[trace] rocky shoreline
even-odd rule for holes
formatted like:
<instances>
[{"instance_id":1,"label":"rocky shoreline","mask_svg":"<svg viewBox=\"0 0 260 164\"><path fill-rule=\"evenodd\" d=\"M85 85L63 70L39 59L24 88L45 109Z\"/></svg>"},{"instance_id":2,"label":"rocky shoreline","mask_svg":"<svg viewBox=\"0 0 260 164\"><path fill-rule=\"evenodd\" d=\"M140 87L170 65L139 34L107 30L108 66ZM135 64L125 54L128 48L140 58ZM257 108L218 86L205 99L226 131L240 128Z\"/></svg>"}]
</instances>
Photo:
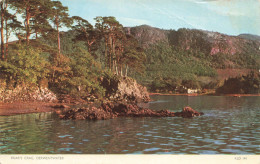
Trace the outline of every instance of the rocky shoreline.
<instances>
[{"instance_id":1,"label":"rocky shoreline","mask_svg":"<svg viewBox=\"0 0 260 164\"><path fill-rule=\"evenodd\" d=\"M186 107L180 112L171 112L168 110L163 110L157 111L145 108L140 107L136 104L132 104L121 102L114 103L112 102L105 102L107 103L103 103L98 107L94 107L96 106L78 108L61 110L56 112L62 120L63 119L84 120L102 120L111 119L119 117L178 117L189 118L203 115L203 113L195 111L195 110L190 107Z\"/></svg>"},{"instance_id":2,"label":"rocky shoreline","mask_svg":"<svg viewBox=\"0 0 260 164\"><path fill-rule=\"evenodd\" d=\"M109 102L101 103L101 105L90 103L79 104L77 103L70 104L66 103L42 102L14 102L12 103L0 103L0 116L8 116L20 114L40 113L45 112L53 112L57 114L60 119L85 120L102 120L111 119L119 117L178 117L189 118L203 115L203 112L198 112L189 107L185 107L181 112L172 112L168 110L163 110L157 111L145 108L139 107L136 103L114 102ZM86 107L70 108L76 105L82 105Z\"/></svg>"},{"instance_id":3,"label":"rocky shoreline","mask_svg":"<svg viewBox=\"0 0 260 164\"><path fill-rule=\"evenodd\" d=\"M116 78L112 82L104 78L101 85L106 89L106 94L103 99L99 99L93 95L87 94L83 97L73 97L69 95L56 95L46 87L24 87L18 86L9 91L7 88L2 88L0 99L0 115L10 115L31 113L44 112L56 112L61 119L73 119L77 120L81 119L92 120L101 120L110 119L118 117L193 117L203 115L203 114L196 111L189 107L185 107L181 112L171 112L168 110L164 110L158 111L140 107L136 104L139 102L147 102L151 100L147 88L139 84L134 79L123 77L125 78ZM72 108L76 106L78 108Z\"/></svg>"}]
</instances>

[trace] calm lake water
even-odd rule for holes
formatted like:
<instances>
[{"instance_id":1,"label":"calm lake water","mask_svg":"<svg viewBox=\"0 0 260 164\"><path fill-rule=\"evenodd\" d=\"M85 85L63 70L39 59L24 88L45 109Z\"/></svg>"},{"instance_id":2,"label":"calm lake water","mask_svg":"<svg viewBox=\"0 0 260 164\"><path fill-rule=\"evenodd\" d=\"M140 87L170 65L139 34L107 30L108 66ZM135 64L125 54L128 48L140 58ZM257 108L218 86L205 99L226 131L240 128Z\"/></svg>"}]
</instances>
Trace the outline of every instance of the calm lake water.
<instances>
[{"instance_id":1,"label":"calm lake water","mask_svg":"<svg viewBox=\"0 0 260 164\"><path fill-rule=\"evenodd\" d=\"M197 110L206 114L202 116L190 119L186 118L118 118L111 120L92 121L80 120L59 120L55 114L49 113L44 113L9 116L0 116L0 154L63 154L67 153L72 154L152 154L250 154L260 154L260 97L240 97L208 96L198 96L194 97L182 96L151 96L155 101L143 105L155 110L168 109L172 111L181 111L183 107L188 105Z\"/></svg>"}]
</instances>

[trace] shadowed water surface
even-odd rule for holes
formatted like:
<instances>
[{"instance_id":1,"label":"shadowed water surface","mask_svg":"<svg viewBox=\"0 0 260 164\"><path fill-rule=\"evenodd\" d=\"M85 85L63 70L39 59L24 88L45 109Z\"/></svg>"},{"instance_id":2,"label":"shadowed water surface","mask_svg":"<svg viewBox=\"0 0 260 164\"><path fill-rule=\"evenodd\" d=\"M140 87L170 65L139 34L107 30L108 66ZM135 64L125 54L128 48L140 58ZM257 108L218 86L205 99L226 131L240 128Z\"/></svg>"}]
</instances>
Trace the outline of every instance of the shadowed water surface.
<instances>
[{"instance_id":1,"label":"shadowed water surface","mask_svg":"<svg viewBox=\"0 0 260 164\"><path fill-rule=\"evenodd\" d=\"M154 154L152 153L164 154L260 154L260 97L240 97L208 96L198 96L194 97L182 96L151 96L155 101L141 105L155 110L168 109L172 111L181 111L183 107L188 105L197 110L206 114L202 116L190 119L173 117L165 118L118 118L111 120L92 121L80 120L59 120L53 113L44 113L10 116L0 116L0 150L1 154L61 154L65 153L102 154Z\"/></svg>"}]
</instances>

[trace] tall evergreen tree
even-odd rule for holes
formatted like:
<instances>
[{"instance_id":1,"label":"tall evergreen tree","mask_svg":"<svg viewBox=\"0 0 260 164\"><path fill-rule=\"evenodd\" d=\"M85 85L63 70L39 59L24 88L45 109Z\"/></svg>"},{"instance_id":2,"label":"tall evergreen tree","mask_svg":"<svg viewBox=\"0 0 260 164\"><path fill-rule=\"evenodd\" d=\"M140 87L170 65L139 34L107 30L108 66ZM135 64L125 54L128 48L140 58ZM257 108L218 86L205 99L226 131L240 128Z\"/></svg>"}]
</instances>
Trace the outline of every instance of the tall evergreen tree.
<instances>
[{"instance_id":1,"label":"tall evergreen tree","mask_svg":"<svg viewBox=\"0 0 260 164\"><path fill-rule=\"evenodd\" d=\"M60 34L60 29L62 26L66 26L67 27L71 26L72 22L72 20L69 16L68 11L68 7L63 6L61 2L59 1L52 1L52 6L51 10L49 14L51 14L51 21L54 23L57 34L57 38L58 52L59 56L61 52Z\"/></svg>"},{"instance_id":2,"label":"tall evergreen tree","mask_svg":"<svg viewBox=\"0 0 260 164\"><path fill-rule=\"evenodd\" d=\"M92 48L99 43L99 42L101 38L101 33L96 29L86 20L82 18L77 16L73 16L72 18L75 23L76 23L73 27L73 29L77 31L77 35L74 40L79 41L84 41L86 44L88 48L88 51L91 55L92 51Z\"/></svg>"},{"instance_id":3,"label":"tall evergreen tree","mask_svg":"<svg viewBox=\"0 0 260 164\"><path fill-rule=\"evenodd\" d=\"M40 14L48 15L51 3L51 1L49 0L15 0L13 4L22 16L24 19L24 27L26 34L26 40L27 44L29 44L30 38L32 33L35 31L33 21L37 16L38 18Z\"/></svg>"},{"instance_id":4,"label":"tall evergreen tree","mask_svg":"<svg viewBox=\"0 0 260 164\"><path fill-rule=\"evenodd\" d=\"M4 54L4 17L6 8L4 6L4 1L2 1L0 2L1 16L1 58L3 61L5 57Z\"/></svg>"},{"instance_id":5,"label":"tall evergreen tree","mask_svg":"<svg viewBox=\"0 0 260 164\"><path fill-rule=\"evenodd\" d=\"M18 21L16 16L13 14L8 13L10 12L6 12L5 15L5 36L6 34L5 39L6 39L5 44L5 58L7 58L8 54L9 39L12 32L14 32L20 29L22 29L22 27L21 22Z\"/></svg>"},{"instance_id":6,"label":"tall evergreen tree","mask_svg":"<svg viewBox=\"0 0 260 164\"><path fill-rule=\"evenodd\" d=\"M6 57L8 53L8 45L9 39L11 32L15 30L16 29L21 27L21 23L17 20L16 15L18 12L18 10L16 10L16 12L11 14L9 11L11 9L13 9L13 4L16 2L8 0L7 0L3 0L0 2L1 14L1 57L3 61ZM6 40L6 42L4 42L4 37ZM5 32L5 37L4 35Z\"/></svg>"},{"instance_id":7,"label":"tall evergreen tree","mask_svg":"<svg viewBox=\"0 0 260 164\"><path fill-rule=\"evenodd\" d=\"M101 33L104 39L105 43L105 58L107 59L106 63L108 68L112 71L116 72L117 67L116 58L116 44L119 39L124 35L123 32L123 26L117 21L115 17L96 17L95 20L96 20L96 24L95 26Z\"/></svg>"}]
</instances>

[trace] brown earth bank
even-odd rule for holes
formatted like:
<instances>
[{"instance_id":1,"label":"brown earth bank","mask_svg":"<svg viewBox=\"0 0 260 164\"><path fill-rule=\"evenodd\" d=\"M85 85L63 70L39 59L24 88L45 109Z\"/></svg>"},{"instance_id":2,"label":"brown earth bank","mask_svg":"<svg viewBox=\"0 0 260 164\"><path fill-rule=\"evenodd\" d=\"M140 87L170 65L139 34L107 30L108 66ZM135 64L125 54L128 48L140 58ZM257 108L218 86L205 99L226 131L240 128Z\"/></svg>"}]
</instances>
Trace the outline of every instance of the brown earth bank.
<instances>
[{"instance_id":1,"label":"brown earth bank","mask_svg":"<svg viewBox=\"0 0 260 164\"><path fill-rule=\"evenodd\" d=\"M68 95L60 95L56 101L49 101L51 102L45 101L34 101L36 100L28 101L20 101L4 102L0 102L0 116L7 116L19 114L39 113L44 112L53 112L62 109L69 108L72 106L81 106L90 105L94 103L94 99L90 99L90 101L81 99L82 98L75 98Z\"/></svg>"},{"instance_id":2,"label":"brown earth bank","mask_svg":"<svg viewBox=\"0 0 260 164\"><path fill-rule=\"evenodd\" d=\"M15 102L11 103L0 103L0 116L7 116L21 114L37 113L44 112L51 112L55 110L56 109L51 106L60 105L56 103L37 102L36 102Z\"/></svg>"}]
</instances>

